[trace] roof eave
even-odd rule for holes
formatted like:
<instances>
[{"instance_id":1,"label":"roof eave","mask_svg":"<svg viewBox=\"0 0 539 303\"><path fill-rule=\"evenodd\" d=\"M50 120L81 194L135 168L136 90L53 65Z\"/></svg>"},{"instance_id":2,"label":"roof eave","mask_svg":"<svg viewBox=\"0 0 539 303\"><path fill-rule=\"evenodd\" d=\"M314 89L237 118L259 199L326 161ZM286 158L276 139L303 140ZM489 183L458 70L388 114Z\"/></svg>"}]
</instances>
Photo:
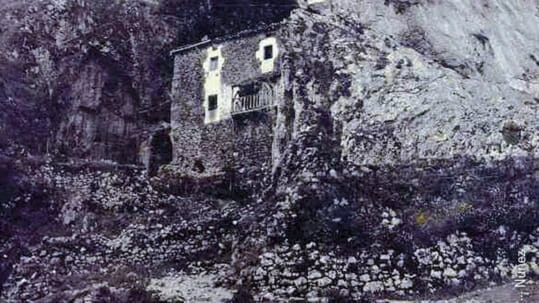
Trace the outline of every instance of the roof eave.
<instances>
[{"instance_id":1,"label":"roof eave","mask_svg":"<svg viewBox=\"0 0 539 303\"><path fill-rule=\"evenodd\" d=\"M247 36L254 35L261 33L275 33L278 26L282 24L280 22L270 24L265 27L260 29L248 30L233 34L212 39L205 40L197 43L186 45L176 49L172 50L170 53L171 56L180 53L186 52L199 47L214 43L221 43L224 41L229 41L243 38Z\"/></svg>"},{"instance_id":2,"label":"roof eave","mask_svg":"<svg viewBox=\"0 0 539 303\"><path fill-rule=\"evenodd\" d=\"M172 50L170 53L171 56L176 54L178 53L182 53L193 49L199 47L207 45L211 43L213 41L211 40L207 40L193 44L186 45L182 47Z\"/></svg>"}]
</instances>

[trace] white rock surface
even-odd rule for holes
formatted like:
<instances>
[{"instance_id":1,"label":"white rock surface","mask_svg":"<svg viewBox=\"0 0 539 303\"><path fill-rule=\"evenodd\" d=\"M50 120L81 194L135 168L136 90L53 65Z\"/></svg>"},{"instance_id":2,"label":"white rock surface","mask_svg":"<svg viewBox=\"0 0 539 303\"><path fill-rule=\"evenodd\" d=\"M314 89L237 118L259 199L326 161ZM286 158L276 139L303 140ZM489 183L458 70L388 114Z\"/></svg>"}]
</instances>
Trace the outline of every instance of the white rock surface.
<instances>
[{"instance_id":1,"label":"white rock surface","mask_svg":"<svg viewBox=\"0 0 539 303\"><path fill-rule=\"evenodd\" d=\"M182 275L167 276L159 279L152 279L148 287L148 290L156 291L158 295L162 300L173 301L178 300L186 302L202 302L219 303L226 299L231 299L233 295L231 290L226 289L215 286L215 281L217 277L212 275L201 275L192 276Z\"/></svg>"}]
</instances>

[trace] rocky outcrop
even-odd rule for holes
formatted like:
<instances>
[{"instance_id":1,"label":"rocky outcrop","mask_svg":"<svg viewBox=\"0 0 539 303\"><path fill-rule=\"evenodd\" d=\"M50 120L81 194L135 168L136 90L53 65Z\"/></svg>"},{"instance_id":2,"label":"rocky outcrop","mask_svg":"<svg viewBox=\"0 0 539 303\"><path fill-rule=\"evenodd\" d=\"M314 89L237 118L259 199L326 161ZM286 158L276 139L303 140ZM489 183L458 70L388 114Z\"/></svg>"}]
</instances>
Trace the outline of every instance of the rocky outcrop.
<instances>
[{"instance_id":1,"label":"rocky outcrop","mask_svg":"<svg viewBox=\"0 0 539 303\"><path fill-rule=\"evenodd\" d=\"M0 236L1 275L3 288L0 297L3 302L19 302L23 301L48 302L72 301L77 302L162 302L150 290L160 289L160 281L150 281L151 277L175 276L179 278L193 275L193 281L196 275L212 277L205 287L213 287L216 280L223 282L227 269L226 262L229 257L235 233L232 222L238 214L230 203L202 198L194 200L167 194L154 188L141 170L130 168L122 168L110 163L97 164L88 162L71 165L36 164L17 168L17 181L13 185L15 191L12 199L2 203L0 210L0 226L7 227ZM158 184L164 183L154 180Z\"/></svg>"},{"instance_id":2,"label":"rocky outcrop","mask_svg":"<svg viewBox=\"0 0 539 303\"><path fill-rule=\"evenodd\" d=\"M537 259L537 184L531 163L524 159L491 164L489 168L469 160L455 160L401 165L348 167L345 173L327 172L304 173L296 177L294 186L287 183L286 189L271 198L278 201L277 205L256 212L264 213L261 225L249 231L263 249L258 255L260 259L256 266L241 272L241 276L261 294L270 296L270 301L284 300L289 296L301 298L310 297L316 300L339 293L359 299L379 297L382 292L391 297L413 298L416 292L428 291L440 296L471 289L495 281L510 281L515 278L513 270L518 267L518 253L532 249L527 256L532 260ZM308 166L312 161L306 156L295 164ZM301 288L291 282L302 277L305 279ZM252 248L254 239L241 244ZM529 237L518 245L516 239ZM358 264L348 265L347 260L354 260ZM319 273L309 279L309 273Z\"/></svg>"},{"instance_id":3,"label":"rocky outcrop","mask_svg":"<svg viewBox=\"0 0 539 303\"><path fill-rule=\"evenodd\" d=\"M58 137L60 152L93 160L108 159L114 160L124 163L137 163L137 148L139 144L137 133L139 126L137 122L139 105L136 92L124 86L129 85L130 81L126 80L126 76L117 75L120 71L110 71L101 64L97 62L86 64L80 72L79 77L70 87L72 100L72 112L67 114L67 118L60 126Z\"/></svg>"},{"instance_id":4,"label":"rocky outcrop","mask_svg":"<svg viewBox=\"0 0 539 303\"><path fill-rule=\"evenodd\" d=\"M389 292L394 296L409 296L386 278L376 281L368 269L358 274L367 274L363 282L327 274L333 270L340 273L348 257L359 258L353 252L361 251L369 257L388 250L398 250L411 258L405 271L417 275L406 279L418 290L452 289L459 292L471 286L457 261L448 260L423 266L415 252L426 250L438 256L446 254L437 246L462 232L477 251L469 252L479 263L473 265L475 283L508 279L501 269L500 256L488 252L496 251L514 261L518 251L503 249L509 239L489 238L500 232L506 235L508 224L513 221L511 230L531 238L521 243L522 247L536 247L537 207L537 108L533 90L539 68L527 52L538 52L529 21L538 19L529 12L532 1L506 6L496 2L482 5L457 2L442 5L416 2L406 5L391 1L384 3L342 1L327 10L294 11L282 33L294 67L292 124L278 126L276 130L287 132L289 138L275 174L273 191L265 191L263 197L267 204L259 206L261 224L249 229L250 235L242 245L243 249L260 256L258 267L238 271L240 276L270 301L282 300L299 293L298 298L322 298L335 290L349 295L355 291L349 287L353 281L360 294ZM318 252L336 262L336 268L306 261L304 245L311 242L324 247ZM504 26L489 24L489 15L498 15ZM509 23L512 15L523 16L522 22ZM404 278L396 267L388 266L389 273L396 269L399 282ZM446 16L447 5L455 6L456 12ZM519 32L520 38L506 38L509 32ZM300 244L297 255L290 248ZM481 272L494 274L481 277ZM296 278L303 288L294 284ZM371 261L378 266L384 262ZM491 27L498 29L485 33Z\"/></svg>"},{"instance_id":5,"label":"rocky outcrop","mask_svg":"<svg viewBox=\"0 0 539 303\"><path fill-rule=\"evenodd\" d=\"M289 21L288 48L296 50L296 84L310 102L306 107L326 111L338 135L342 151L341 157L345 162L360 163L391 163L426 158L449 158L455 155L470 156L485 160L500 159L509 156L537 156L536 118L537 106L535 89L539 67L533 60L537 51L537 38L531 29L537 18L531 11L533 0L507 6L501 3L467 4L458 1L441 5L419 2L398 14L390 7L368 0L355 5L358 15L351 8L352 2L342 1L324 14L296 13ZM296 123L306 129L306 123L299 118L302 113L296 112ZM497 16L497 21L491 24L487 16ZM297 100L295 105L305 107L305 101ZM521 21L513 22L514 15L522 16Z\"/></svg>"},{"instance_id":6,"label":"rocky outcrop","mask_svg":"<svg viewBox=\"0 0 539 303\"><path fill-rule=\"evenodd\" d=\"M175 41L175 22L160 19L159 3L103 1L99 2L31 1L23 4L12 1L3 1L6 30L2 32L2 57L14 67L23 76L18 79L6 78L2 94L15 105L12 112L19 115L18 121L31 121L21 126L31 133L35 129L41 133L37 146L33 153L52 153L70 157L93 159L106 159L124 163L140 163L138 149L149 136L142 131L168 118L167 99L167 76L170 72L167 53ZM8 136L15 143L30 145L15 136ZM27 84L22 93L14 90L21 83ZM31 119L31 112L42 112L38 119ZM13 127L7 133L14 134L17 127Z\"/></svg>"}]
</instances>

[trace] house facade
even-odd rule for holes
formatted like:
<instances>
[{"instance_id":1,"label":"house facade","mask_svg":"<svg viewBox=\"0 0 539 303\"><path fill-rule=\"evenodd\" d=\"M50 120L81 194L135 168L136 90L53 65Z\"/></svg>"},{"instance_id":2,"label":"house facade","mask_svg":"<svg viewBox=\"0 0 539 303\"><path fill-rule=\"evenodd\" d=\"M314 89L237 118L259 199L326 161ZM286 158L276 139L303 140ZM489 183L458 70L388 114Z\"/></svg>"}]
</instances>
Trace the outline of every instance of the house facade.
<instances>
[{"instance_id":1,"label":"house facade","mask_svg":"<svg viewBox=\"0 0 539 303\"><path fill-rule=\"evenodd\" d=\"M282 24L275 24L264 29L247 31L232 36L205 41L174 50L174 76L172 86L171 123L172 163L184 176L197 177L213 177L233 172L234 176L244 176L246 181L262 177L263 172L274 168L273 159L278 158L282 138L274 131L287 102L286 83L290 77L284 48L279 36L279 28Z\"/></svg>"},{"instance_id":2,"label":"house facade","mask_svg":"<svg viewBox=\"0 0 539 303\"><path fill-rule=\"evenodd\" d=\"M184 176L199 178L220 176L232 173L239 180L251 181L266 177L268 171L275 171L279 164L277 162L287 142L293 114L292 64L288 58L294 50L288 50L282 34L288 23L284 21L258 30L249 30L225 37L204 41L179 48L171 52L174 57L174 75L172 85L172 93L170 135L172 146L172 166ZM299 1L300 6L323 7L328 3L322 0Z\"/></svg>"},{"instance_id":3,"label":"house facade","mask_svg":"<svg viewBox=\"0 0 539 303\"><path fill-rule=\"evenodd\" d=\"M273 105L273 96L279 93L280 59L280 44L272 27L258 31L247 31L234 36L206 41L181 48L172 52L175 56L175 63L173 93L177 93L177 98L182 98L181 94L190 90L197 91L197 98L200 103L205 125L229 119L235 114L255 110ZM193 69L188 72L194 74L182 76L188 63ZM190 89L183 86L175 87L174 85L186 84L190 80L190 84L197 86Z\"/></svg>"}]
</instances>

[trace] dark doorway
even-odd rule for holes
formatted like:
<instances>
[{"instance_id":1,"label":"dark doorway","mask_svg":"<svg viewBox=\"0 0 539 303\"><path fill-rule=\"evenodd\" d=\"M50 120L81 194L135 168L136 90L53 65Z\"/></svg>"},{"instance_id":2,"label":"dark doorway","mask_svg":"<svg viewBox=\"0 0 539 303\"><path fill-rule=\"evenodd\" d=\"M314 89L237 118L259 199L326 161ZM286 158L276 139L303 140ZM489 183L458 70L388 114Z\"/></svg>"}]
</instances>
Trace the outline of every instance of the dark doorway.
<instances>
[{"instance_id":1,"label":"dark doorway","mask_svg":"<svg viewBox=\"0 0 539 303\"><path fill-rule=\"evenodd\" d=\"M149 167L149 171L150 175L155 175L159 169L160 166L170 163L172 160L172 146L170 138L167 130L161 130L155 133L152 138L151 143L151 151Z\"/></svg>"}]
</instances>

